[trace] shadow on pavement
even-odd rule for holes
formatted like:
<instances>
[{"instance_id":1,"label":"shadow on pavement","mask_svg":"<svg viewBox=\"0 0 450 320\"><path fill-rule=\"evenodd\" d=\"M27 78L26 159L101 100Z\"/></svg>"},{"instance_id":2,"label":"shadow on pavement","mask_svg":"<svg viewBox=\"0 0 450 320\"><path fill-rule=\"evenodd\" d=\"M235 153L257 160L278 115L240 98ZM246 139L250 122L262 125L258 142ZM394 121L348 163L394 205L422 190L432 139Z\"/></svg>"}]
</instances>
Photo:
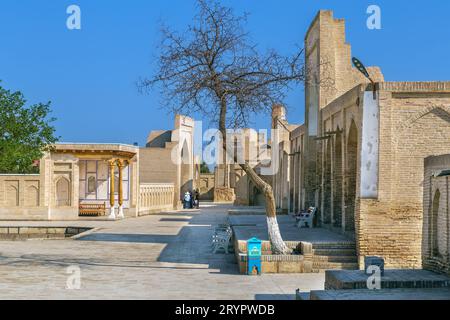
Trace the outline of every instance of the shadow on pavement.
<instances>
[{"instance_id":1,"label":"shadow on pavement","mask_svg":"<svg viewBox=\"0 0 450 320\"><path fill-rule=\"evenodd\" d=\"M133 243L146 243L165 244L173 241L176 236L168 235L160 235L138 234L125 234L103 233L96 233L77 239L80 241L89 241L110 242Z\"/></svg>"},{"instance_id":2,"label":"shadow on pavement","mask_svg":"<svg viewBox=\"0 0 450 320\"><path fill-rule=\"evenodd\" d=\"M126 243L159 244L167 244L160 253L156 261L159 262L198 265L203 265L211 269L211 273L228 274L239 274L237 264L235 260L234 254L213 254L211 246L211 236L216 225L224 222L224 215L204 214L199 214L196 212L181 212L175 216L161 218L158 222L170 223L174 223L174 229L180 227L179 234L173 235L139 234L103 233L99 231L78 239L82 241L117 242ZM188 225L180 226L179 222L185 222L189 223Z\"/></svg>"},{"instance_id":3,"label":"shadow on pavement","mask_svg":"<svg viewBox=\"0 0 450 320\"><path fill-rule=\"evenodd\" d=\"M289 295L291 294L256 294L255 296L255 300L264 301L283 300L295 300L295 294Z\"/></svg>"}]
</instances>

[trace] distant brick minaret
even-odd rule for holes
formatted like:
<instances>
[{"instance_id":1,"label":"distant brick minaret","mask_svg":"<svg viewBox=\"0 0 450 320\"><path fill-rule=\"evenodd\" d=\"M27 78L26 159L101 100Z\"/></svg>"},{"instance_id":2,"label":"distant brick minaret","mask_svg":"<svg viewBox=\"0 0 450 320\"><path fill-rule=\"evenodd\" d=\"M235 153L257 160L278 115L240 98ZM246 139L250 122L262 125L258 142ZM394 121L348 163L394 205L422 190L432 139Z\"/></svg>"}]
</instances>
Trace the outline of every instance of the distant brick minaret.
<instances>
[{"instance_id":1,"label":"distant brick minaret","mask_svg":"<svg viewBox=\"0 0 450 320\"><path fill-rule=\"evenodd\" d=\"M272 108L272 128L274 129L280 126L279 122L286 123L286 110L284 106L280 104L274 104Z\"/></svg>"},{"instance_id":2,"label":"distant brick minaret","mask_svg":"<svg viewBox=\"0 0 450 320\"><path fill-rule=\"evenodd\" d=\"M346 42L345 25L344 19L335 19L331 10L320 10L308 30L305 39L305 52L307 73L305 87L305 121L307 132L304 147L304 182L306 207L319 205L319 197L321 169L321 160L320 145L316 138L324 135L321 119L321 110L334 100L361 83L368 83L364 76L352 66L351 46ZM367 67L368 71L374 81L379 82L384 80L383 75L378 67Z\"/></svg>"}]
</instances>

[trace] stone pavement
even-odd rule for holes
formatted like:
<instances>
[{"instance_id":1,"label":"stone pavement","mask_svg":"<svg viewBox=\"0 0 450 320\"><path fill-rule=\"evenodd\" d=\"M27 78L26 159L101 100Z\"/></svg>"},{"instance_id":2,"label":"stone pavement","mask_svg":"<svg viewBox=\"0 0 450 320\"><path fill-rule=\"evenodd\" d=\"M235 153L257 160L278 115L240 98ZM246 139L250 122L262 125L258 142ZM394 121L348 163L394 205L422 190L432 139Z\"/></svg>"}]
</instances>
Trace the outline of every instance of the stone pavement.
<instances>
[{"instance_id":1,"label":"stone pavement","mask_svg":"<svg viewBox=\"0 0 450 320\"><path fill-rule=\"evenodd\" d=\"M386 289L433 288L450 288L450 277L442 274L438 274L427 270L403 270L387 269L381 279L381 288ZM326 282L325 286L327 290L330 289L336 290L343 289L366 289L368 276L362 271L338 270L328 270L326 273Z\"/></svg>"},{"instance_id":2,"label":"stone pavement","mask_svg":"<svg viewBox=\"0 0 450 320\"><path fill-rule=\"evenodd\" d=\"M225 222L227 206L206 205L199 211L174 212L114 222L101 221L49 222L0 222L0 226L10 225L69 226L94 227L99 229L78 240L0 241L0 299L226 299L294 299L297 287L304 291L324 289L324 274L303 274L293 275L283 274L265 275L258 277L241 276L233 255L212 254L210 250L210 237L215 225ZM69 266L78 266L81 271L81 290L66 290Z\"/></svg>"},{"instance_id":3,"label":"stone pavement","mask_svg":"<svg viewBox=\"0 0 450 320\"><path fill-rule=\"evenodd\" d=\"M294 217L286 215L280 215L277 219L282 236L285 241L318 243L337 242L347 242L351 243L355 241L349 239L344 236L322 228L297 228ZM229 220L235 232L235 236L240 240L246 240L252 237L257 237L264 241L269 241L268 232L266 219L266 215L241 215L237 216L230 216Z\"/></svg>"}]
</instances>

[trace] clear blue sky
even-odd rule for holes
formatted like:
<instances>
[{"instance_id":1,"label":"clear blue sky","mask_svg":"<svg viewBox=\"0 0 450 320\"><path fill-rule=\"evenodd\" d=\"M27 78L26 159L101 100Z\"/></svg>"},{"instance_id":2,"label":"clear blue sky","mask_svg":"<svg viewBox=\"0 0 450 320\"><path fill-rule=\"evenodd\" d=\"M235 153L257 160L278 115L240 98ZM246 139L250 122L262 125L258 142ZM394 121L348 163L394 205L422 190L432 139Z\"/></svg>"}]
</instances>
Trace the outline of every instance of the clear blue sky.
<instances>
[{"instance_id":1,"label":"clear blue sky","mask_svg":"<svg viewBox=\"0 0 450 320\"><path fill-rule=\"evenodd\" d=\"M0 5L0 78L3 87L22 91L30 103L52 101L57 130L63 141L80 142L99 142L144 143L149 131L155 129L172 129L174 116L160 109L161 98L157 92L144 96L137 93L135 82L141 76L151 75L155 48L159 39L159 28L161 21L181 30L190 22L196 6L194 0L131 0L127 1L109 0L1 0ZM380 65L387 81L450 80L450 2L445 0L412 1L400 0L354 0L350 1L292 0L228 0L223 2L241 12L250 12L248 29L261 48L275 48L283 53L290 53L296 44L302 44L306 30L319 9L333 9L337 18L345 18L347 23L347 40L352 44L353 54L368 65ZM286 102L289 107L289 121L296 123L303 122L304 103L302 87L290 93ZM80 5L82 12L82 31L69 31L66 27L66 8L72 4ZM366 28L366 9L371 4L380 5L382 12L382 30L370 30ZM269 117L259 116L255 122L255 127L268 127Z\"/></svg>"}]
</instances>

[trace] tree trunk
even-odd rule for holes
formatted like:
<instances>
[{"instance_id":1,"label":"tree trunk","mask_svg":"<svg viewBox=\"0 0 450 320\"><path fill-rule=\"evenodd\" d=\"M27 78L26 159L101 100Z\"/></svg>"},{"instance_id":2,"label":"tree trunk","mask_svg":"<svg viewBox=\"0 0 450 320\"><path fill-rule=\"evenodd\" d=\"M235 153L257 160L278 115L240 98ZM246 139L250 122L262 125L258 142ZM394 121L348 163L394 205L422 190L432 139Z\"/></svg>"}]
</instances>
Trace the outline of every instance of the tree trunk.
<instances>
[{"instance_id":1,"label":"tree trunk","mask_svg":"<svg viewBox=\"0 0 450 320\"><path fill-rule=\"evenodd\" d=\"M248 163L240 164L240 166L255 185L263 194L265 198L268 233L272 248L272 252L277 255L291 254L292 250L286 245L282 238L277 219L276 212L276 204L273 192L273 188L260 177ZM221 107L219 121L219 130L222 135L222 144L224 153L230 152L227 149L226 124L226 120L227 104L225 95L221 94L218 94L221 102ZM234 155L234 162L237 163L237 155Z\"/></svg>"},{"instance_id":2,"label":"tree trunk","mask_svg":"<svg viewBox=\"0 0 450 320\"><path fill-rule=\"evenodd\" d=\"M273 193L273 188L267 183L259 176L257 174L253 168L246 163L240 165L245 172L258 189L262 192L265 198L266 208L267 223L269 239L271 243L273 253L277 255L290 254L293 252L285 243L282 238L279 227L277 219L276 210L276 204L275 199Z\"/></svg>"}]
</instances>

